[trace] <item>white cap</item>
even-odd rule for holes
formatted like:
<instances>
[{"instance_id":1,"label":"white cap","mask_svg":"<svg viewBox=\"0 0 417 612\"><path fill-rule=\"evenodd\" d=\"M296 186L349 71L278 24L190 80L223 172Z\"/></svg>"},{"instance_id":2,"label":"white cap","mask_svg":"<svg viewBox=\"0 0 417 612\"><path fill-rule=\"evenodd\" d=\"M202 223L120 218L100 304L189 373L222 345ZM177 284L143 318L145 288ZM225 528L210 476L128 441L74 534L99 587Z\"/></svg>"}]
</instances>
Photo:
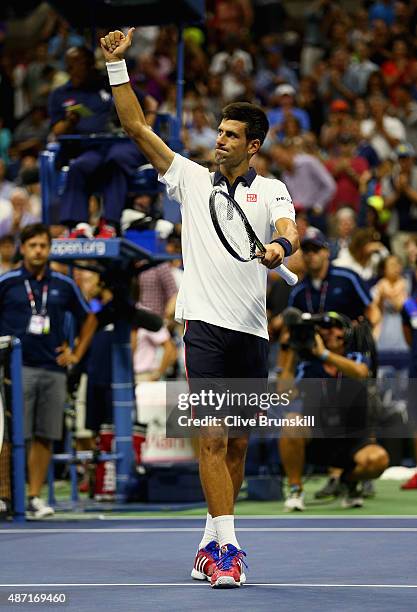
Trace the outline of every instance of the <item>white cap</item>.
<instances>
[{"instance_id":1,"label":"white cap","mask_svg":"<svg viewBox=\"0 0 417 612\"><path fill-rule=\"evenodd\" d=\"M296 94L296 91L292 85L288 84L282 84L278 86L277 86L274 92L274 94L279 96L286 95L292 95L292 96Z\"/></svg>"}]
</instances>

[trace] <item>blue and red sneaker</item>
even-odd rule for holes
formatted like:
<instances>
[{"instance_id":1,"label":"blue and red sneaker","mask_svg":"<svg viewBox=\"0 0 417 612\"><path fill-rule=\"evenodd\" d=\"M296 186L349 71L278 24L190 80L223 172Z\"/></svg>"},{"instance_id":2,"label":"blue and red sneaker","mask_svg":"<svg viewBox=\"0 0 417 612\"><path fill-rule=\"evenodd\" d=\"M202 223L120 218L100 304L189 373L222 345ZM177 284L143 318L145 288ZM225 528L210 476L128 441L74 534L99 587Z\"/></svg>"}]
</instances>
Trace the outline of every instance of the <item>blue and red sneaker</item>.
<instances>
[{"instance_id":1,"label":"blue and red sneaker","mask_svg":"<svg viewBox=\"0 0 417 612\"><path fill-rule=\"evenodd\" d=\"M237 549L234 545L229 544L220 548L220 556L211 577L211 586L214 588L230 588L239 587L246 582L246 577L243 570L243 566L248 567L243 559L247 554L242 550Z\"/></svg>"},{"instance_id":2,"label":"blue and red sneaker","mask_svg":"<svg viewBox=\"0 0 417 612\"><path fill-rule=\"evenodd\" d=\"M219 559L219 553L220 549L218 544L216 541L212 541L204 547L198 550L195 559L193 568L191 574L191 578L198 580L210 580L212 573L216 569L216 565Z\"/></svg>"}]
</instances>

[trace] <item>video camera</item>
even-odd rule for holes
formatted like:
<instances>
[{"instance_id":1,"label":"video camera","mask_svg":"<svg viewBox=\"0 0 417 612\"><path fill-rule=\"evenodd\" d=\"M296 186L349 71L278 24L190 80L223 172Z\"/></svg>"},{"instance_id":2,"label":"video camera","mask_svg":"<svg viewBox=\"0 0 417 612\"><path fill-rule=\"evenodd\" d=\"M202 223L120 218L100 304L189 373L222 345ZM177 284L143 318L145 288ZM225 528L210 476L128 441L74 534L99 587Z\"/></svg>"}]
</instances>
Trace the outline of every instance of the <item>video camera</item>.
<instances>
[{"instance_id":1,"label":"video camera","mask_svg":"<svg viewBox=\"0 0 417 612\"><path fill-rule=\"evenodd\" d=\"M352 330L352 325L349 318L336 312L332 311L319 314L312 314L307 312L303 312L293 307L289 307L282 312L284 325L289 328L290 336L288 344L292 349L296 351L301 359L309 359L315 344L315 336L318 332L318 328L326 328L339 327L345 330L345 343L347 344L351 336Z\"/></svg>"}]
</instances>

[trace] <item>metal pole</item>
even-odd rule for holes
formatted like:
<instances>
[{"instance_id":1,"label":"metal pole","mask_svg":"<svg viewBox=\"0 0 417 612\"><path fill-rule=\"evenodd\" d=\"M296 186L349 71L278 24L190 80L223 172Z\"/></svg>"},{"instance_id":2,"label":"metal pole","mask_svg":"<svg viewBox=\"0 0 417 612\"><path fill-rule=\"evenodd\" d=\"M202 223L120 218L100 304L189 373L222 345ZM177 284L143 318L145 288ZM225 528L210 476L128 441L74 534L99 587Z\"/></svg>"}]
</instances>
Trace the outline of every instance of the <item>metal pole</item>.
<instances>
[{"instance_id":1,"label":"metal pole","mask_svg":"<svg viewBox=\"0 0 417 612\"><path fill-rule=\"evenodd\" d=\"M24 422L23 387L22 376L22 349L20 340L16 338L12 339L12 346L10 367L12 386L12 436L13 478L14 520L20 522L25 521L25 455Z\"/></svg>"},{"instance_id":2,"label":"metal pole","mask_svg":"<svg viewBox=\"0 0 417 612\"><path fill-rule=\"evenodd\" d=\"M134 397L132 360L130 337L131 327L126 321L115 321L112 349L112 393L115 434L115 452L120 456L116 461L116 499L120 502L126 501L126 487L131 470L133 459L132 436L132 415L135 408Z\"/></svg>"},{"instance_id":3,"label":"metal pole","mask_svg":"<svg viewBox=\"0 0 417 612\"><path fill-rule=\"evenodd\" d=\"M183 33L183 28L182 24L178 24L178 36L177 59L177 76L176 99L176 118L177 120L175 128L174 140L175 144L175 151L181 151L182 147L181 138L181 133L183 109L184 78L184 63L185 51Z\"/></svg>"}]
</instances>

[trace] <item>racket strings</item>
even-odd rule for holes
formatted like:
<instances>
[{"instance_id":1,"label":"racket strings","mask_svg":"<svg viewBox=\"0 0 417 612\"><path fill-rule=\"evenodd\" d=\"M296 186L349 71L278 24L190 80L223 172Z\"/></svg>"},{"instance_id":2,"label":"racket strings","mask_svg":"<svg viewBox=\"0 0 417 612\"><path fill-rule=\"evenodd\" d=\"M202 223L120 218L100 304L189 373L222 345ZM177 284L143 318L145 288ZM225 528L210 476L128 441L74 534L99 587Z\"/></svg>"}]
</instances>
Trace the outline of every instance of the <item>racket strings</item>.
<instances>
[{"instance_id":1,"label":"racket strings","mask_svg":"<svg viewBox=\"0 0 417 612\"><path fill-rule=\"evenodd\" d=\"M234 250L242 260L249 261L253 259L256 248L253 240L242 217L231 201L218 191L214 199L215 212L220 229L226 239Z\"/></svg>"}]
</instances>

